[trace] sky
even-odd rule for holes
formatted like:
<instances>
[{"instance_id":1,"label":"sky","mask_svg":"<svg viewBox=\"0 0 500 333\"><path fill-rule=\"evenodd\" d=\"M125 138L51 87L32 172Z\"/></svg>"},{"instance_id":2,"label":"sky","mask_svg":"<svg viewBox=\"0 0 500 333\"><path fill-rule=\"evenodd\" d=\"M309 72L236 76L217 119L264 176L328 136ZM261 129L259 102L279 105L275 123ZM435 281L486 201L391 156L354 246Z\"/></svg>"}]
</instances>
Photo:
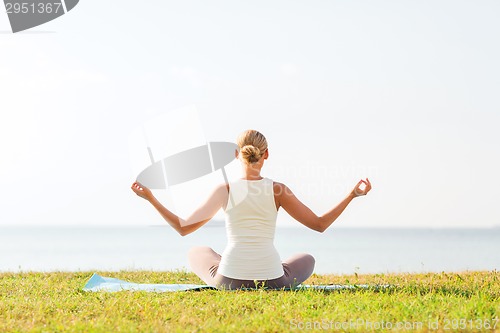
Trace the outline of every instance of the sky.
<instances>
[{"instance_id":1,"label":"sky","mask_svg":"<svg viewBox=\"0 0 500 333\"><path fill-rule=\"evenodd\" d=\"M500 3L496 1L190 1L130 1L110 2L82 0L74 9L58 19L23 32L12 34L6 13L0 13L0 177L0 225L157 225L165 223L154 209L129 189L137 174L137 157L132 152L134 130L159 117L179 117L186 108L195 109L204 141L234 141L241 131L251 128L261 131L268 139L270 156L261 174L285 184L317 214L323 214L344 198L359 179L369 177L374 187L368 196L354 200L334 225L340 227L491 227L500 225L500 179L500 156L497 145L500 140L500 43ZM209 194L209 184L222 181L220 172L170 191L154 191L167 206L174 198L179 211L193 207ZM238 177L238 160L225 167L231 179ZM299 225L281 211L278 224L285 226ZM165 140L176 141L175 131L165 123Z\"/></svg>"}]
</instances>

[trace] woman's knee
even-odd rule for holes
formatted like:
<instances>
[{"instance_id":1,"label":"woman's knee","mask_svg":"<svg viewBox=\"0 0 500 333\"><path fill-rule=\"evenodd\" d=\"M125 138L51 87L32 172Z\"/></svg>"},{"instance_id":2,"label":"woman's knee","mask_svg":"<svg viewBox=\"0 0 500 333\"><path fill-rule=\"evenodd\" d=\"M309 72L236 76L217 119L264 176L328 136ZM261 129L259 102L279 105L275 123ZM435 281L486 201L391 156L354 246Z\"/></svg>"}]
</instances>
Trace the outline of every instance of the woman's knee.
<instances>
[{"instance_id":1,"label":"woman's knee","mask_svg":"<svg viewBox=\"0 0 500 333\"><path fill-rule=\"evenodd\" d=\"M315 265L315 260L314 256L311 255L306 253L305 255L304 253L304 260L307 260L311 265L313 268Z\"/></svg>"},{"instance_id":2,"label":"woman's knee","mask_svg":"<svg viewBox=\"0 0 500 333\"><path fill-rule=\"evenodd\" d=\"M207 254L214 250L207 246L196 246L191 248L190 248L188 252L188 259L190 263L191 263L198 258Z\"/></svg>"},{"instance_id":3,"label":"woman's knee","mask_svg":"<svg viewBox=\"0 0 500 333\"><path fill-rule=\"evenodd\" d=\"M305 253L303 254L302 255L302 259L305 264L305 269L309 268L310 272L309 274L312 274L313 271L315 266L315 259L312 255Z\"/></svg>"},{"instance_id":4,"label":"woman's knee","mask_svg":"<svg viewBox=\"0 0 500 333\"><path fill-rule=\"evenodd\" d=\"M293 258L295 259L291 265L297 276L301 276L303 280L307 279L313 273L315 265L315 259L312 255L305 253L300 253L302 254L298 254Z\"/></svg>"},{"instance_id":5,"label":"woman's knee","mask_svg":"<svg viewBox=\"0 0 500 333\"><path fill-rule=\"evenodd\" d=\"M283 267L285 272L285 276L289 277L294 279L294 282L300 283L306 280L313 273L315 264L315 259L312 255L305 253L300 253L291 257L283 262Z\"/></svg>"},{"instance_id":6,"label":"woman's knee","mask_svg":"<svg viewBox=\"0 0 500 333\"><path fill-rule=\"evenodd\" d=\"M188 253L196 253L205 251L210 250L211 250L211 248L207 246L195 246L190 248Z\"/></svg>"},{"instance_id":7,"label":"woman's knee","mask_svg":"<svg viewBox=\"0 0 500 333\"><path fill-rule=\"evenodd\" d=\"M196 246L191 248L188 252L188 260L191 266L196 265L203 265L208 264L213 265L221 260L221 256L210 247L206 246Z\"/></svg>"},{"instance_id":8,"label":"woman's knee","mask_svg":"<svg viewBox=\"0 0 500 333\"><path fill-rule=\"evenodd\" d=\"M211 248L207 246L193 246L195 247L191 247L188 252L188 256L194 255L198 255L204 253L208 253L213 251L212 248Z\"/></svg>"},{"instance_id":9,"label":"woman's knee","mask_svg":"<svg viewBox=\"0 0 500 333\"><path fill-rule=\"evenodd\" d=\"M311 255L307 253L300 253L294 255L284 262L290 264L295 262L306 263L311 266L314 267L315 263L315 258Z\"/></svg>"}]
</instances>

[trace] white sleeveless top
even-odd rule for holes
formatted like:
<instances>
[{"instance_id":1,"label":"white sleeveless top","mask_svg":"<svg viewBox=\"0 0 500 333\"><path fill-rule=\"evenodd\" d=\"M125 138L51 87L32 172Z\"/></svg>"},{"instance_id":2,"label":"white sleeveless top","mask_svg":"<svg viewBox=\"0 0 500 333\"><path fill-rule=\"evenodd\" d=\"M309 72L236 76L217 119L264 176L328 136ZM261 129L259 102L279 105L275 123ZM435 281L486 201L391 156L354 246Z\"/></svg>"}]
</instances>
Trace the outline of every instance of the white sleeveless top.
<instances>
[{"instance_id":1,"label":"white sleeveless top","mask_svg":"<svg viewBox=\"0 0 500 333\"><path fill-rule=\"evenodd\" d=\"M229 184L229 197L226 209L226 228L228 243L223 253L218 269L218 273L230 278L245 280L267 280L281 277L284 273L280 257L274 246L274 238L276 225L277 211L274 198L273 183L272 179L264 178L260 180L238 180Z\"/></svg>"}]
</instances>

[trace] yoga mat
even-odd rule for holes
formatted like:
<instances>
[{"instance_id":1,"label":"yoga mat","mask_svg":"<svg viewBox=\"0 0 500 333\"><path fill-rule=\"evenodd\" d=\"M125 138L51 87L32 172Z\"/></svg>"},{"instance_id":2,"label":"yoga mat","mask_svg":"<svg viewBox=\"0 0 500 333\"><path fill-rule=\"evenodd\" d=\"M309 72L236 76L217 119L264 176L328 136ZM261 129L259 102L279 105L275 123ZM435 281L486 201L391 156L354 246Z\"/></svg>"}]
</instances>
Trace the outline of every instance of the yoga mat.
<instances>
[{"instance_id":1,"label":"yoga mat","mask_svg":"<svg viewBox=\"0 0 500 333\"><path fill-rule=\"evenodd\" d=\"M83 289L85 291L96 292L100 291L113 292L128 290L129 291L137 291L160 292L169 292L193 290L210 289L217 289L207 285L185 284L156 284L134 283L108 277L103 277L95 273L94 273L86 284Z\"/></svg>"},{"instance_id":2,"label":"yoga mat","mask_svg":"<svg viewBox=\"0 0 500 333\"><path fill-rule=\"evenodd\" d=\"M95 273L92 276L83 288L84 291L93 292L105 291L106 292L131 291L162 292L169 292L210 289L214 290L218 289L209 285L186 284L155 284L135 283L108 277L103 277ZM377 289L390 287L387 285L368 285L364 284L360 285L341 285L334 284L330 285L300 285L295 288L286 288L283 290L328 290L361 289ZM251 287L246 290L256 290Z\"/></svg>"}]
</instances>

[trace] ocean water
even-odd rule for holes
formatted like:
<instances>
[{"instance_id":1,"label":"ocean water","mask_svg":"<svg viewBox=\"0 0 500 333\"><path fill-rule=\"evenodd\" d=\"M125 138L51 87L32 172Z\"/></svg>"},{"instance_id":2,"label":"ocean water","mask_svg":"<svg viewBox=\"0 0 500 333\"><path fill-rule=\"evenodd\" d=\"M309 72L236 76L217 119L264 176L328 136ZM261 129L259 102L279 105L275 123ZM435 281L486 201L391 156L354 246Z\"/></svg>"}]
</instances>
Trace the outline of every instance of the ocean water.
<instances>
[{"instance_id":1,"label":"ocean water","mask_svg":"<svg viewBox=\"0 0 500 333\"><path fill-rule=\"evenodd\" d=\"M315 272L319 274L379 273L398 272L455 272L467 270L500 270L500 228L484 229L383 229L332 228L322 234L303 228L277 228L275 244L283 260L295 253L308 252L316 258ZM115 226L111 227L0 227L0 271L42 271L143 270L190 270L187 259L187 252L191 246L208 245L221 254L226 243L225 228L206 226L194 233L185 237L180 236L168 226Z\"/></svg>"}]
</instances>

